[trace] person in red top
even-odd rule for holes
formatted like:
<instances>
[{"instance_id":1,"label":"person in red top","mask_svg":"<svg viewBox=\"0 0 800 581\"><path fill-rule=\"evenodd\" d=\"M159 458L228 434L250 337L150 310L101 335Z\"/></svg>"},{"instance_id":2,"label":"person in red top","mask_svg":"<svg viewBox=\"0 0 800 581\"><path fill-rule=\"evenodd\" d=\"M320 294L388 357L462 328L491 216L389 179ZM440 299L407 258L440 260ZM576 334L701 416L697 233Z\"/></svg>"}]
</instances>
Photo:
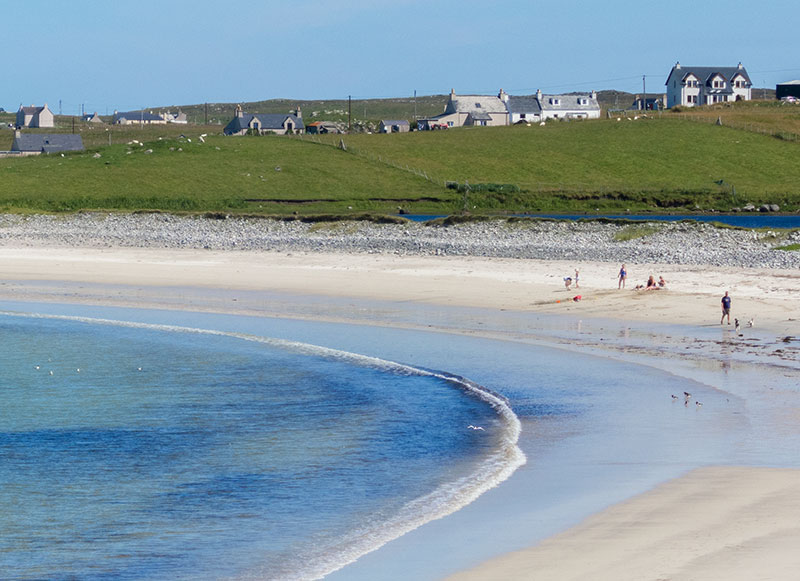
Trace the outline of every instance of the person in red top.
<instances>
[{"instance_id":1,"label":"person in red top","mask_svg":"<svg viewBox=\"0 0 800 581\"><path fill-rule=\"evenodd\" d=\"M720 324L722 324L726 316L728 320L727 322L730 326L730 316L731 302L731 298L727 290L721 300L722 314Z\"/></svg>"}]
</instances>

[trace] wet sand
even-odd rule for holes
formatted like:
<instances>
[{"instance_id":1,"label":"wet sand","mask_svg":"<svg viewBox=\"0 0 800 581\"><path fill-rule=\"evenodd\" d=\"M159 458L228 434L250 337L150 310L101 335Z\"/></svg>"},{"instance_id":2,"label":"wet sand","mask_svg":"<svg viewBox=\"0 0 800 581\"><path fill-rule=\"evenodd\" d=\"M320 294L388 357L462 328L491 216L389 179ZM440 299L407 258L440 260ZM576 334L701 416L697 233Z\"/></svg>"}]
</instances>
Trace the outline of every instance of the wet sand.
<instances>
[{"instance_id":1,"label":"wet sand","mask_svg":"<svg viewBox=\"0 0 800 581\"><path fill-rule=\"evenodd\" d=\"M514 313L561 315L585 325L551 334L546 340L590 352L649 361L675 373L702 374L702 361L718 356L721 349L737 363L778 365L788 384L800 374L800 351L795 337L800 334L800 273L792 271L628 264L627 290L617 289L618 264L472 258L400 257L381 255L300 254L122 249L46 249L0 248L0 299L196 310L403 326L397 319L381 321L386 314L378 308L362 314L360 307L374 301L417 309L444 307L478 308L514 318ZM528 578L533 579L792 579L799 563L792 550L800 538L797 524L800 471L786 468L735 466L702 468L587 518L583 523L531 548L491 560L453 578L462 579ZM795 393L783 401L756 383L751 388L783 418L784 429L800 416ZM521 332L508 322L489 329L473 327L460 332L518 340ZM740 334L720 322L720 297L727 289L733 298L733 317L741 320ZM667 279L667 290L637 292L631 288L651 274ZM320 306L297 308L292 296L320 297ZM562 280L580 268L580 288L567 290ZM634 337L620 337L617 331L627 321L634 325ZM676 337L667 326L680 324L695 330ZM640 340L649 324L657 330L652 338ZM616 322L611 334L604 321ZM459 332L457 328L440 325L447 332Z\"/></svg>"}]
</instances>

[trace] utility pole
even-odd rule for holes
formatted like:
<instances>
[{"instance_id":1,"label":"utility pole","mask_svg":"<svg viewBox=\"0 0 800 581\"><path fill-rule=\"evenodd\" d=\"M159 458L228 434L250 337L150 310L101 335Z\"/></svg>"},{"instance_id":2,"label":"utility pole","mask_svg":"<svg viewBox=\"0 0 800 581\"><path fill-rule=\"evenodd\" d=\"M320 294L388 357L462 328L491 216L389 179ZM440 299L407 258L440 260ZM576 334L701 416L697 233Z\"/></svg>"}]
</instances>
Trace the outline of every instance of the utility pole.
<instances>
[{"instance_id":1,"label":"utility pole","mask_svg":"<svg viewBox=\"0 0 800 581\"><path fill-rule=\"evenodd\" d=\"M348 97L348 132L349 134L352 130L352 102L350 94Z\"/></svg>"},{"instance_id":2,"label":"utility pole","mask_svg":"<svg viewBox=\"0 0 800 581\"><path fill-rule=\"evenodd\" d=\"M417 92L415 88L414 93L414 118L415 122L416 122L418 118L417 113Z\"/></svg>"},{"instance_id":3,"label":"utility pole","mask_svg":"<svg viewBox=\"0 0 800 581\"><path fill-rule=\"evenodd\" d=\"M642 109L646 111L647 110L646 87L646 75L643 75L643 86Z\"/></svg>"}]
</instances>

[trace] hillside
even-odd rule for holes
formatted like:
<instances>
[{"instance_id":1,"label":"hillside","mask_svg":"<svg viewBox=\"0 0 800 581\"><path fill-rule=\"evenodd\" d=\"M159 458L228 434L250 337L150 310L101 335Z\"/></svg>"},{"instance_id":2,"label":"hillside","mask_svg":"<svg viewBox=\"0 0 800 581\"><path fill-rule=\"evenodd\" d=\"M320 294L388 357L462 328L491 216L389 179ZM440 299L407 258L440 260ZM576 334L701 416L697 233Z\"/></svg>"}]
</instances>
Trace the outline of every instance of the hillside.
<instances>
[{"instance_id":1,"label":"hillside","mask_svg":"<svg viewBox=\"0 0 800 581\"><path fill-rule=\"evenodd\" d=\"M757 103L723 112L695 111L690 116L668 112L634 121L607 119L528 126L462 129L392 135L222 137L206 127L93 128L82 133L89 149L83 154L0 160L0 209L7 211L68 211L96 209L238 212L264 214L381 212L396 213L399 207L413 213L494 212L551 212L724 210L749 204L776 203L789 212L800 209L798 143L734 127L732 115L753 116ZM762 110L771 110L777 127L793 127L797 111L761 103L757 115L770 119ZM724 118L722 126L692 118L703 114ZM337 148L343 139L348 151ZM114 145L107 146L109 132ZM204 144L197 138L207 133Z\"/></svg>"}]
</instances>

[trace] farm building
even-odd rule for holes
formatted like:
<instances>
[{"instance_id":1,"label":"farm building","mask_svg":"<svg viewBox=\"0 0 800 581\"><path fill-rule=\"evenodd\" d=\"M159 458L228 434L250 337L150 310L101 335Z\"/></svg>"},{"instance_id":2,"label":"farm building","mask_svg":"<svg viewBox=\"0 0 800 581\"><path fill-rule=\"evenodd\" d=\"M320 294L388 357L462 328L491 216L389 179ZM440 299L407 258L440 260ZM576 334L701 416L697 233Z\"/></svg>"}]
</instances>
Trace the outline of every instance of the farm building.
<instances>
[{"instance_id":1,"label":"farm building","mask_svg":"<svg viewBox=\"0 0 800 581\"><path fill-rule=\"evenodd\" d=\"M54 127L54 115L49 109L47 103L42 107L37 107L33 105L26 107L20 106L16 118L16 127L20 128L24 127L39 128L49 128Z\"/></svg>"},{"instance_id":2,"label":"farm building","mask_svg":"<svg viewBox=\"0 0 800 581\"><path fill-rule=\"evenodd\" d=\"M782 83L776 85L776 98L780 100L786 97L792 97L796 99L800 99L800 79L788 82Z\"/></svg>"},{"instance_id":3,"label":"farm building","mask_svg":"<svg viewBox=\"0 0 800 581\"><path fill-rule=\"evenodd\" d=\"M152 112L140 111L119 112L115 110L113 118L113 124L121 125L142 124L166 124L167 122L163 117Z\"/></svg>"},{"instance_id":4,"label":"farm building","mask_svg":"<svg viewBox=\"0 0 800 581\"><path fill-rule=\"evenodd\" d=\"M406 120L381 120L379 127L379 133L401 133L410 131L410 123Z\"/></svg>"},{"instance_id":5,"label":"farm building","mask_svg":"<svg viewBox=\"0 0 800 581\"><path fill-rule=\"evenodd\" d=\"M22 134L17 130L11 149L12 152L20 152L24 155L34 155L44 153L56 153L68 151L81 151L84 149L82 139L80 135L70 134Z\"/></svg>"}]
</instances>

